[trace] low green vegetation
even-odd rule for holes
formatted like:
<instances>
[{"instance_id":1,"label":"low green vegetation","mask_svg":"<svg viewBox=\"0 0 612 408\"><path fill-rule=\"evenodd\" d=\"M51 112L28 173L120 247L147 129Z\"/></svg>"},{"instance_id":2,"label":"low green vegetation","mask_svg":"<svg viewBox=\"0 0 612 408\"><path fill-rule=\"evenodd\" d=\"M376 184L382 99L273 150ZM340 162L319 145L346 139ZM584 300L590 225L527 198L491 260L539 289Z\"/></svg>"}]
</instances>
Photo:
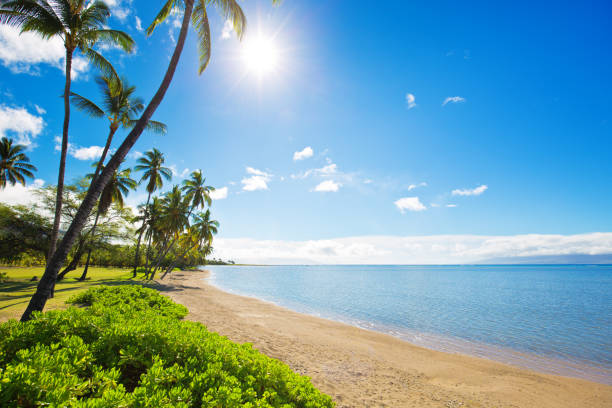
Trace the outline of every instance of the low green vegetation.
<instances>
[{"instance_id":1,"label":"low green vegetation","mask_svg":"<svg viewBox=\"0 0 612 408\"><path fill-rule=\"evenodd\" d=\"M0 321L5 321L11 318L19 318L25 307L36 289L38 282L44 271L44 267L0 267ZM130 283L132 275L131 269L111 268L91 267L86 281L78 281L80 273L76 273L72 276L56 283L55 296L47 302L47 310L62 308L66 307L65 301L70 297L93 286L104 284ZM32 280L35 276L37 280Z\"/></svg>"},{"instance_id":2,"label":"low green vegetation","mask_svg":"<svg viewBox=\"0 0 612 408\"><path fill-rule=\"evenodd\" d=\"M12 320L0 326L0 406L13 407L56 406L87 407L305 407L334 407L330 397L319 392L308 379L295 373L286 365L254 350L250 344L239 345L215 333L210 333L202 324L180 320L187 314L187 309L153 290L137 285L96 286L71 298L70 302L80 307L34 314L32 320L22 323Z\"/></svg>"}]
</instances>

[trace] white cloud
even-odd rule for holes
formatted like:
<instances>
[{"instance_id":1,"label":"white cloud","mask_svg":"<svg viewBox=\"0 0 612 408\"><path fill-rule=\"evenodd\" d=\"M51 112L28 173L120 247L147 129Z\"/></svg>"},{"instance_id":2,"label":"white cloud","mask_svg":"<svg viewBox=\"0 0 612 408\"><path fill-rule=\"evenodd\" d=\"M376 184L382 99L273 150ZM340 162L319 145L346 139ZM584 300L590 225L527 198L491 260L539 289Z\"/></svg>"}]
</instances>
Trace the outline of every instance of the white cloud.
<instances>
[{"instance_id":1,"label":"white cloud","mask_svg":"<svg viewBox=\"0 0 612 408\"><path fill-rule=\"evenodd\" d=\"M42 117L30 113L23 107L12 108L4 105L0 105L0 137L4 136L9 137L14 136L16 142L25 146L31 146L34 140L43 130L45 123Z\"/></svg>"},{"instance_id":2,"label":"white cloud","mask_svg":"<svg viewBox=\"0 0 612 408\"><path fill-rule=\"evenodd\" d=\"M242 179L241 182L243 185L242 189L246 191L267 190L268 188L268 183L271 179L272 175L268 173L262 171L251 167L247 167L246 171L250 176Z\"/></svg>"},{"instance_id":3,"label":"white cloud","mask_svg":"<svg viewBox=\"0 0 612 408\"><path fill-rule=\"evenodd\" d=\"M225 239L220 237L215 239L215 256L243 263L264 264L467 264L494 258L584 254L591 255L612 254L612 233L590 233L574 235L555 235L535 234L508 236L452 235L422 236L362 236L333 239L300 241L260 240L245 238Z\"/></svg>"},{"instance_id":4,"label":"white cloud","mask_svg":"<svg viewBox=\"0 0 612 408\"><path fill-rule=\"evenodd\" d=\"M400 199L399 199L394 202L395 205L400 211L403 215L407 211L413 211L417 212L426 210L427 208L420 200L418 197L405 197Z\"/></svg>"},{"instance_id":5,"label":"white cloud","mask_svg":"<svg viewBox=\"0 0 612 408\"><path fill-rule=\"evenodd\" d=\"M100 158L103 152L104 148L101 146L96 146L82 147L68 142L67 154L79 160L92 160ZM55 151L61 151L61 145L62 139L59 135L54 138L55 144ZM110 149L109 153L112 153L112 149Z\"/></svg>"},{"instance_id":6,"label":"white cloud","mask_svg":"<svg viewBox=\"0 0 612 408\"><path fill-rule=\"evenodd\" d=\"M411 191L417 188L422 187L426 187L427 185L427 183L426 182L422 182L417 184L412 184L408 186L408 191Z\"/></svg>"},{"instance_id":7,"label":"white cloud","mask_svg":"<svg viewBox=\"0 0 612 408\"><path fill-rule=\"evenodd\" d=\"M228 195L228 187L224 187L216 189L210 193L210 198L214 200L217 200L226 199Z\"/></svg>"},{"instance_id":8,"label":"white cloud","mask_svg":"<svg viewBox=\"0 0 612 408\"><path fill-rule=\"evenodd\" d=\"M453 96L455 97L448 97L443 101L442 106L444 106L448 104L449 103L462 103L466 101L466 99L462 97L458 96Z\"/></svg>"},{"instance_id":9,"label":"white cloud","mask_svg":"<svg viewBox=\"0 0 612 408\"><path fill-rule=\"evenodd\" d=\"M472 189L456 189L452 191L452 195L455 196L477 196L482 194L488 189L488 185L482 185Z\"/></svg>"},{"instance_id":10,"label":"white cloud","mask_svg":"<svg viewBox=\"0 0 612 408\"><path fill-rule=\"evenodd\" d=\"M334 175L338 173L337 165L335 163L331 163L321 168L311 169L299 174L295 174L291 175L291 179L303 179L307 178L312 175L317 176L324 177L328 177Z\"/></svg>"},{"instance_id":11,"label":"white cloud","mask_svg":"<svg viewBox=\"0 0 612 408\"><path fill-rule=\"evenodd\" d=\"M407 108L410 109L411 109L417 106L415 102L415 96L411 93L407 93L405 99L406 97Z\"/></svg>"},{"instance_id":12,"label":"white cloud","mask_svg":"<svg viewBox=\"0 0 612 408\"><path fill-rule=\"evenodd\" d=\"M142 32L144 30L143 28L141 19L137 16L135 16L135 26L136 30Z\"/></svg>"},{"instance_id":13,"label":"white cloud","mask_svg":"<svg viewBox=\"0 0 612 408\"><path fill-rule=\"evenodd\" d=\"M318 184L312 191L317 192L337 192L342 185L332 180L327 180Z\"/></svg>"},{"instance_id":14,"label":"white cloud","mask_svg":"<svg viewBox=\"0 0 612 408\"><path fill-rule=\"evenodd\" d=\"M446 207L449 208L454 208L458 206L455 204L447 204Z\"/></svg>"},{"instance_id":15,"label":"white cloud","mask_svg":"<svg viewBox=\"0 0 612 408\"><path fill-rule=\"evenodd\" d=\"M294 152L293 159L295 161L303 160L312 157L314 153L312 148L309 146L305 148L302 151Z\"/></svg>"},{"instance_id":16,"label":"white cloud","mask_svg":"<svg viewBox=\"0 0 612 408\"><path fill-rule=\"evenodd\" d=\"M224 23L223 29L222 30L222 34L221 38L224 39L230 39L234 31L233 24L231 20L227 19Z\"/></svg>"},{"instance_id":17,"label":"white cloud","mask_svg":"<svg viewBox=\"0 0 612 408\"><path fill-rule=\"evenodd\" d=\"M131 12L131 6L132 0L104 0L111 10L111 16L118 18L123 24Z\"/></svg>"},{"instance_id":18,"label":"white cloud","mask_svg":"<svg viewBox=\"0 0 612 408\"><path fill-rule=\"evenodd\" d=\"M80 147L75 147L70 144L68 151L70 155L79 160L92 160L100 158L103 153L104 147L100 146Z\"/></svg>"},{"instance_id":19,"label":"white cloud","mask_svg":"<svg viewBox=\"0 0 612 408\"><path fill-rule=\"evenodd\" d=\"M34 104L35 109L39 115L43 115L46 114L46 110L43 108L35 104L35 106Z\"/></svg>"},{"instance_id":20,"label":"white cloud","mask_svg":"<svg viewBox=\"0 0 612 408\"><path fill-rule=\"evenodd\" d=\"M20 184L13 185L7 185L5 189L1 190L0 198L0 202L11 205L30 205L39 201L38 197L34 193L36 189L41 188L44 184L44 180L40 179L35 179L34 181L25 187Z\"/></svg>"},{"instance_id":21,"label":"white cloud","mask_svg":"<svg viewBox=\"0 0 612 408\"><path fill-rule=\"evenodd\" d=\"M14 73L25 73L33 75L38 75L37 65L42 64L47 64L64 71L65 69L65 49L62 40L56 37L49 40L45 40L38 35L31 32L20 34L20 30L15 27L2 24L0 27L0 60L2 64ZM88 68L88 64L86 59L77 56L73 58L72 75L73 79L77 79L82 73L86 72Z\"/></svg>"}]
</instances>

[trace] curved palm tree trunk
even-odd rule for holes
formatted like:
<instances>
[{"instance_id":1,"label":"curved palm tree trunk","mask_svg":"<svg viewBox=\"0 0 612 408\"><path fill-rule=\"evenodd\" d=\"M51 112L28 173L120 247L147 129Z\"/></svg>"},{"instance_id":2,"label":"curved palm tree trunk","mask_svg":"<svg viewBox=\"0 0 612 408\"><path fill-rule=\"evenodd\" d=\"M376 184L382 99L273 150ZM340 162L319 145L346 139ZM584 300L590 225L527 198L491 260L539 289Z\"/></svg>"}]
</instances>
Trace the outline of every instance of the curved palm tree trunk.
<instances>
[{"instance_id":1,"label":"curved palm tree trunk","mask_svg":"<svg viewBox=\"0 0 612 408\"><path fill-rule=\"evenodd\" d=\"M76 269L84 252L84 245L85 239L81 240L80 238L77 249L73 258L66 268L58 274L56 282L63 280L68 273Z\"/></svg>"},{"instance_id":2,"label":"curved palm tree trunk","mask_svg":"<svg viewBox=\"0 0 612 408\"><path fill-rule=\"evenodd\" d=\"M86 278L88 270L91 257L92 249L93 249L92 245L90 245L86 262L83 273L79 279L79 281L84 281ZM95 237L95 232L98 222L100 214L100 211L98 211L91 231L91 239L93 240Z\"/></svg>"},{"instance_id":3,"label":"curved palm tree trunk","mask_svg":"<svg viewBox=\"0 0 612 408\"><path fill-rule=\"evenodd\" d=\"M171 272L180 259L181 263L183 261L187 253L197 246L199 244L197 243L196 243L183 252L180 257L177 257L170 265L166 270L164 274L162 275L160 279L163 280L167 274Z\"/></svg>"},{"instance_id":4,"label":"curved palm tree trunk","mask_svg":"<svg viewBox=\"0 0 612 408\"><path fill-rule=\"evenodd\" d=\"M109 133L105 147L96 167L96 169L92 178L92 182L90 183L93 183L98 176L103 166L106 157L110 147L114 135L118 128L111 124L110 130Z\"/></svg>"},{"instance_id":5,"label":"curved palm tree trunk","mask_svg":"<svg viewBox=\"0 0 612 408\"><path fill-rule=\"evenodd\" d=\"M63 202L63 194L65 167L68 144L68 136L70 116L70 100L71 78L71 71L73 50L66 48L66 75L64 94L64 109L65 113L63 127L60 162L58 176L55 211L53 227L47 259L51 260L56 249L59 234L59 230L61 219L61 214Z\"/></svg>"},{"instance_id":6,"label":"curved palm tree trunk","mask_svg":"<svg viewBox=\"0 0 612 408\"><path fill-rule=\"evenodd\" d=\"M166 73L160 87L147 107L136 125L128 135L99 176L91 185L73 221L66 232L62 241L49 261L37 288L21 318L21 322L30 320L34 311L42 311L55 282L59 269L64 262L75 240L84 226L88 217L103 189L142 133L153 114L163 99L172 80L183 49L188 30L193 9L193 0L185 0L185 9L180 34Z\"/></svg>"},{"instance_id":7,"label":"curved palm tree trunk","mask_svg":"<svg viewBox=\"0 0 612 408\"><path fill-rule=\"evenodd\" d=\"M165 257L172 249L178 239L178 233L173 239L168 247L159 258L157 258L154 270L153 271L153 275L155 275L155 273L161 265L161 263ZM188 220L190 216L195 207L196 206L191 206L191 207L187 215Z\"/></svg>"},{"instance_id":8,"label":"curved palm tree trunk","mask_svg":"<svg viewBox=\"0 0 612 408\"><path fill-rule=\"evenodd\" d=\"M149 192L148 197L145 206L145 217L144 217L140 233L139 233L135 254L133 274L133 278L137 278L137 269L139 262L139 253L140 245L143 233L144 233L144 228L146 221L147 223L148 211L148 206L150 201L151 195Z\"/></svg>"}]
</instances>

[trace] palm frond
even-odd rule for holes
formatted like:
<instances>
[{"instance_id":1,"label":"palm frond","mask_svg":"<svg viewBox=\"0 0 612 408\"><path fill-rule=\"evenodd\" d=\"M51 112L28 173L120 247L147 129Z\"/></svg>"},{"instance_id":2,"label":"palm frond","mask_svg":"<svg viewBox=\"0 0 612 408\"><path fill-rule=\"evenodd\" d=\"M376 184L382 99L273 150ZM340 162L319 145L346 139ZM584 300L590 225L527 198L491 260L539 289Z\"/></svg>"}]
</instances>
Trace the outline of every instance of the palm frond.
<instances>
[{"instance_id":1,"label":"palm frond","mask_svg":"<svg viewBox=\"0 0 612 408\"><path fill-rule=\"evenodd\" d=\"M209 63L211 56L211 40L210 27L206 7L206 0L197 0L197 3L194 8L192 15L192 23L198 35L199 65L198 73L201 75L204 71Z\"/></svg>"},{"instance_id":2,"label":"palm frond","mask_svg":"<svg viewBox=\"0 0 612 408\"><path fill-rule=\"evenodd\" d=\"M91 63L104 74L110 76L114 76L112 77L118 78L118 74L112 64L104 57L99 53L91 48L87 48L83 50L84 54Z\"/></svg>"},{"instance_id":3,"label":"palm frond","mask_svg":"<svg viewBox=\"0 0 612 408\"><path fill-rule=\"evenodd\" d=\"M146 30L148 36L152 35L156 27L165 21L170 15L174 9L183 9L184 5L183 0L168 0L164 5L154 20L151 24Z\"/></svg>"},{"instance_id":4,"label":"palm frond","mask_svg":"<svg viewBox=\"0 0 612 408\"><path fill-rule=\"evenodd\" d=\"M105 116L105 114L103 110L90 100L76 93L72 92L70 96L71 102L76 108L85 113L93 117L97 118L101 118Z\"/></svg>"}]
</instances>

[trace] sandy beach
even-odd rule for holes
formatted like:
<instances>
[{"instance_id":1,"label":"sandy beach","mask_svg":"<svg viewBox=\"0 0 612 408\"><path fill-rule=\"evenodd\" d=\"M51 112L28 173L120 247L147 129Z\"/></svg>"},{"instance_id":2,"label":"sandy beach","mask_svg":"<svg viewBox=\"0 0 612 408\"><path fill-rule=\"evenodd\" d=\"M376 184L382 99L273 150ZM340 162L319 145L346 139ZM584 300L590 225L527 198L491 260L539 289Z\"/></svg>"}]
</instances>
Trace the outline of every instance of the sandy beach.
<instances>
[{"instance_id":1,"label":"sandy beach","mask_svg":"<svg viewBox=\"0 0 612 408\"><path fill-rule=\"evenodd\" d=\"M190 310L189 319L205 324L209 329L240 343L249 342L266 355L283 361L296 371L312 378L312 382L336 401L338 407L521 407L525 408L566 407L612 407L612 387L587 381L538 373L484 359L435 351L416 346L388 335L369 331L332 321L301 314L255 299L226 293L206 283L205 272L176 272L157 287Z\"/></svg>"}]
</instances>

